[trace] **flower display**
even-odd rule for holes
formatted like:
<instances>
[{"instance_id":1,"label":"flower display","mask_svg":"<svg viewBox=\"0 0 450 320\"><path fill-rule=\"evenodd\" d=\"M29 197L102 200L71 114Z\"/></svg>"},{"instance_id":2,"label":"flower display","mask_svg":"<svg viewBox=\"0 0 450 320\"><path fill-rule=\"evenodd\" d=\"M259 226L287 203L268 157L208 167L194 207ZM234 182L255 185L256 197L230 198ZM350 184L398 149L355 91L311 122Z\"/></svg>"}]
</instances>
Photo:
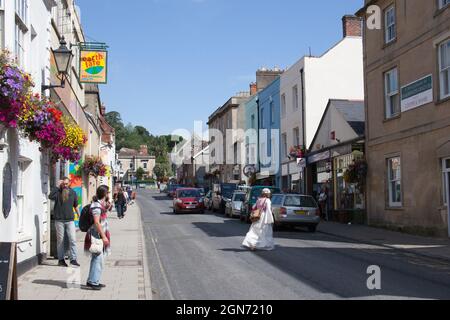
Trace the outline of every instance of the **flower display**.
<instances>
[{"instance_id":1,"label":"flower display","mask_svg":"<svg viewBox=\"0 0 450 320\"><path fill-rule=\"evenodd\" d=\"M301 159L305 157L306 151L304 147L300 146L295 146L290 148L289 156L293 158Z\"/></svg>"},{"instance_id":2,"label":"flower display","mask_svg":"<svg viewBox=\"0 0 450 320\"><path fill-rule=\"evenodd\" d=\"M86 157L86 158L83 165L83 169L86 175L90 175L96 177L105 177L107 173L107 166L103 164L103 163L100 158L96 157Z\"/></svg>"},{"instance_id":3,"label":"flower display","mask_svg":"<svg viewBox=\"0 0 450 320\"><path fill-rule=\"evenodd\" d=\"M74 149L78 149L83 147L87 143L87 139L82 129L73 121L68 117L62 117L62 123L63 123L66 135L65 139L61 142L61 146L62 146Z\"/></svg>"},{"instance_id":4,"label":"flower display","mask_svg":"<svg viewBox=\"0 0 450 320\"><path fill-rule=\"evenodd\" d=\"M16 128L18 123L18 117L26 101L26 97L30 95L31 89L34 85L29 75L21 71L17 66L10 62L8 53L3 51L0 55L0 121L9 127Z\"/></svg>"},{"instance_id":5,"label":"flower display","mask_svg":"<svg viewBox=\"0 0 450 320\"><path fill-rule=\"evenodd\" d=\"M344 179L346 183L352 184L356 184L358 188L361 193L364 191L364 187L368 170L368 165L366 161L366 160L361 159L359 160L355 160L348 168L344 174Z\"/></svg>"}]
</instances>

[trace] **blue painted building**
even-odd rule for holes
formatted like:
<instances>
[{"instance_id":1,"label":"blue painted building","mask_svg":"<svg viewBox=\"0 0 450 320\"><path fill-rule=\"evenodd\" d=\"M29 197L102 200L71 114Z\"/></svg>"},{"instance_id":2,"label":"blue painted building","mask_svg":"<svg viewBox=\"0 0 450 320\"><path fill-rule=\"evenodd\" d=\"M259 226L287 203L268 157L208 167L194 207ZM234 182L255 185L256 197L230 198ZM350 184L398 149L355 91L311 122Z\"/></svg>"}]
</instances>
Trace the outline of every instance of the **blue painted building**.
<instances>
[{"instance_id":1,"label":"blue painted building","mask_svg":"<svg viewBox=\"0 0 450 320\"><path fill-rule=\"evenodd\" d=\"M259 170L258 142L259 119L258 110L258 101L259 97L256 93L245 105L245 125L246 135L245 139L246 157L246 165L254 165L257 170Z\"/></svg>"},{"instance_id":2,"label":"blue painted building","mask_svg":"<svg viewBox=\"0 0 450 320\"><path fill-rule=\"evenodd\" d=\"M280 79L279 77L258 94L259 114L259 126L260 130L259 141L259 153L260 171L257 177L259 184L271 185L281 187L281 152L280 148L281 112L280 85Z\"/></svg>"}]
</instances>

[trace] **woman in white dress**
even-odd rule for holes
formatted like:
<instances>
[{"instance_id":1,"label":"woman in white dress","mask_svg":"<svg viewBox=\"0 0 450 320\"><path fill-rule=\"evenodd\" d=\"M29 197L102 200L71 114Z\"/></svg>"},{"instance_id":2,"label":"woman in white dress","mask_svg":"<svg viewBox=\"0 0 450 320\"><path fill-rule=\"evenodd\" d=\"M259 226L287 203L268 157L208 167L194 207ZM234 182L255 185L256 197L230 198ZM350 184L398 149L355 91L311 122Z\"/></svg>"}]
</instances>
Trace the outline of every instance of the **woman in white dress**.
<instances>
[{"instance_id":1,"label":"woman in white dress","mask_svg":"<svg viewBox=\"0 0 450 320\"><path fill-rule=\"evenodd\" d=\"M269 251L275 248L273 236L273 228L274 220L272 212L271 193L270 189L264 189L261 196L258 200L256 204L253 209L261 209L261 217L259 221L253 223L243 243L243 246L248 248L253 251L256 250L267 250Z\"/></svg>"}]
</instances>

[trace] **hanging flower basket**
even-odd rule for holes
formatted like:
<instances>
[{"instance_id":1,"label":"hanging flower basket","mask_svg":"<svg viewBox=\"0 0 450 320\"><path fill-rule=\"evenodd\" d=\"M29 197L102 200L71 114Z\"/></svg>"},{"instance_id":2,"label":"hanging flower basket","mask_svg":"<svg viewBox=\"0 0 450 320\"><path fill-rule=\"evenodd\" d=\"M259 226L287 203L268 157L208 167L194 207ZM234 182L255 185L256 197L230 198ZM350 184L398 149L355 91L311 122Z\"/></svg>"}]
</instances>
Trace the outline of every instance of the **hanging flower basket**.
<instances>
[{"instance_id":1,"label":"hanging flower basket","mask_svg":"<svg viewBox=\"0 0 450 320\"><path fill-rule=\"evenodd\" d=\"M300 146L295 146L290 148L289 156L292 158L299 159L301 159L305 157L306 151L304 147Z\"/></svg>"},{"instance_id":2,"label":"hanging flower basket","mask_svg":"<svg viewBox=\"0 0 450 320\"><path fill-rule=\"evenodd\" d=\"M366 161L367 160L355 160L348 168L344 174L344 181L349 184L356 184L358 189L361 193L364 191L364 188L368 170L368 165Z\"/></svg>"},{"instance_id":3,"label":"hanging flower basket","mask_svg":"<svg viewBox=\"0 0 450 320\"><path fill-rule=\"evenodd\" d=\"M60 159L65 161L69 161L74 163L78 163L81 158L81 151L87 142L87 139L82 129L72 120L68 117L62 117L61 120L64 127L65 137L58 146L53 147L52 157L54 161Z\"/></svg>"},{"instance_id":4,"label":"hanging flower basket","mask_svg":"<svg viewBox=\"0 0 450 320\"><path fill-rule=\"evenodd\" d=\"M100 158L96 157L86 157L86 158L83 165L83 170L86 175L88 175L96 177L105 177L107 173L107 169L106 165L104 165Z\"/></svg>"}]
</instances>

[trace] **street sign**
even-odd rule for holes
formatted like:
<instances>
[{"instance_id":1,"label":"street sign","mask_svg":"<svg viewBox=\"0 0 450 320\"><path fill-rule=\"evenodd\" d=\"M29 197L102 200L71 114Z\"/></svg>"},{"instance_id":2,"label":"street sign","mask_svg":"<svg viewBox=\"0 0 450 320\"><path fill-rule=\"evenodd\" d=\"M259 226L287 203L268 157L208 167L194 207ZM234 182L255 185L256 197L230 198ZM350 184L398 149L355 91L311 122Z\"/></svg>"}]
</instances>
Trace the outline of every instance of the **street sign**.
<instances>
[{"instance_id":1,"label":"street sign","mask_svg":"<svg viewBox=\"0 0 450 320\"><path fill-rule=\"evenodd\" d=\"M17 287L16 262L16 243L0 243L0 301L9 300L17 300Z\"/></svg>"}]
</instances>

